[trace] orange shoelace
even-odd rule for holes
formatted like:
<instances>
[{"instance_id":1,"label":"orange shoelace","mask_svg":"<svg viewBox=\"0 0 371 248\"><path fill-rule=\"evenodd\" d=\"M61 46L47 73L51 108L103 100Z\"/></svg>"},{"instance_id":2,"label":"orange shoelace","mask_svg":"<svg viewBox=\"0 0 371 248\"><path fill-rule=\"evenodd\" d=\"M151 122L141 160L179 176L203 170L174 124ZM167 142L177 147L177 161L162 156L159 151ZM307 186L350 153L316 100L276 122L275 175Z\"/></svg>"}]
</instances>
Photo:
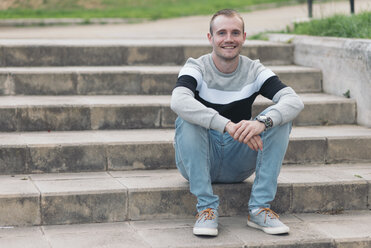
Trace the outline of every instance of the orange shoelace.
<instances>
[{"instance_id":1,"label":"orange shoelace","mask_svg":"<svg viewBox=\"0 0 371 248\"><path fill-rule=\"evenodd\" d=\"M264 222L266 222L267 215L269 216L267 217L273 218L277 218L278 220L279 216L279 215L270 209L268 208L261 208L261 210L255 215L258 215L264 211L265 211L265 217Z\"/></svg>"},{"instance_id":2,"label":"orange shoelace","mask_svg":"<svg viewBox=\"0 0 371 248\"><path fill-rule=\"evenodd\" d=\"M214 213L214 210L210 208L209 208L207 209L206 209L200 212L196 215L196 217L200 222L203 218L204 221L209 220L211 220L215 218L216 217Z\"/></svg>"}]
</instances>

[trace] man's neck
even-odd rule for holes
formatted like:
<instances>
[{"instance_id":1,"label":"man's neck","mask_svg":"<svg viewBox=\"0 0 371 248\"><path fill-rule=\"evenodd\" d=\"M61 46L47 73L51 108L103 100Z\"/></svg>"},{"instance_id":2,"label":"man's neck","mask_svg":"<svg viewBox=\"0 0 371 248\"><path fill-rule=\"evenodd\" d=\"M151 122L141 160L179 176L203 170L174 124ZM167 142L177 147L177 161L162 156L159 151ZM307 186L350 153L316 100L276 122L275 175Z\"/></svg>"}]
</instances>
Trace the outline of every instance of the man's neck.
<instances>
[{"instance_id":1,"label":"man's neck","mask_svg":"<svg viewBox=\"0 0 371 248\"><path fill-rule=\"evenodd\" d=\"M213 53L212 54L212 59L214 63L214 64L219 71L226 74L232 73L237 69L239 62L239 56L232 60L225 60L221 59L218 57Z\"/></svg>"}]
</instances>

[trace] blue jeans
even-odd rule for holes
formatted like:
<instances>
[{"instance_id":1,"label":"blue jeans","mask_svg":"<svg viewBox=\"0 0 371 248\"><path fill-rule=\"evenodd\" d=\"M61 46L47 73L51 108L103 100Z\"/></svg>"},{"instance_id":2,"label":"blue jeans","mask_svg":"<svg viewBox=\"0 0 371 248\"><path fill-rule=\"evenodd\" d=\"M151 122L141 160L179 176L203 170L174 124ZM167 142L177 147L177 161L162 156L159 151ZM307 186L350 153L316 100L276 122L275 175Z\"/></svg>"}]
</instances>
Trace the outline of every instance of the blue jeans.
<instances>
[{"instance_id":1,"label":"blue jeans","mask_svg":"<svg viewBox=\"0 0 371 248\"><path fill-rule=\"evenodd\" d=\"M176 127L175 138L175 147L176 165L181 174L189 181L191 193L197 197L197 212L210 208L218 209L219 203L219 197L213 194L212 183L234 183L243 181L255 172L256 176L253 185L251 195L249 201L249 208L264 207L270 208L270 203L275 197L277 186L277 180L285 153L287 148L292 124L289 123L274 127L260 134L263 142L263 151L255 151L249 148L247 145L234 140L227 132L222 134L217 131L204 128L198 125L192 124L178 117L175 123Z\"/></svg>"}]
</instances>

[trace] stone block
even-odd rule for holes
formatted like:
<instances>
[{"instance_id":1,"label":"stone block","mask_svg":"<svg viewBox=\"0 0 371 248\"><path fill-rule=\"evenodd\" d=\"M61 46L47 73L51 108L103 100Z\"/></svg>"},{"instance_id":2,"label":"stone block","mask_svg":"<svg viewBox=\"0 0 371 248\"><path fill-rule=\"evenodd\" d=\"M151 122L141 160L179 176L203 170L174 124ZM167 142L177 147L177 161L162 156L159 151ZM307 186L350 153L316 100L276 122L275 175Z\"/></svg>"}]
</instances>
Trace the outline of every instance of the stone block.
<instances>
[{"instance_id":1,"label":"stone block","mask_svg":"<svg viewBox=\"0 0 371 248\"><path fill-rule=\"evenodd\" d=\"M64 54L63 59L63 65L76 66L86 65L87 66L105 66L122 65L127 64L128 60L129 52L127 47L118 45L98 46L91 45L93 46L78 46L56 47L60 50L63 50Z\"/></svg>"},{"instance_id":2,"label":"stone block","mask_svg":"<svg viewBox=\"0 0 371 248\"><path fill-rule=\"evenodd\" d=\"M83 73L78 73L77 78L77 93L85 95L101 95L105 94L110 95L141 94L141 76L137 74L133 74L113 72L89 73L85 72Z\"/></svg>"},{"instance_id":3,"label":"stone block","mask_svg":"<svg viewBox=\"0 0 371 248\"><path fill-rule=\"evenodd\" d=\"M109 172L115 178L123 185L128 188L129 205L128 208L128 218L132 220L141 220L151 218L180 218L194 216L196 213L196 199L189 191L189 185L186 180L182 177L178 171L174 170L158 170L154 171L144 171L139 174L135 171L131 172Z\"/></svg>"},{"instance_id":4,"label":"stone block","mask_svg":"<svg viewBox=\"0 0 371 248\"><path fill-rule=\"evenodd\" d=\"M252 183L245 182L244 183L226 184L213 184L214 194L218 195L220 203L219 210L219 216L225 216L246 215L247 217L248 211L248 203L250 196Z\"/></svg>"},{"instance_id":5,"label":"stone block","mask_svg":"<svg viewBox=\"0 0 371 248\"><path fill-rule=\"evenodd\" d=\"M28 168L31 173L42 173L59 172L63 172L63 171L67 166L64 162L62 157L61 154L61 150L59 146L46 147L31 146L29 149L31 160L30 167Z\"/></svg>"},{"instance_id":6,"label":"stone block","mask_svg":"<svg viewBox=\"0 0 371 248\"><path fill-rule=\"evenodd\" d=\"M291 45L269 46L258 46L253 45L249 46L245 46L242 50L241 54L245 55L252 59L258 59L263 63L267 65L286 65L293 64L293 48L295 48Z\"/></svg>"},{"instance_id":7,"label":"stone block","mask_svg":"<svg viewBox=\"0 0 371 248\"><path fill-rule=\"evenodd\" d=\"M79 108L75 107L66 107L39 107L21 108L17 110L17 114L18 128L19 131L32 131L53 130L57 131L78 130L90 130L90 109L83 107Z\"/></svg>"},{"instance_id":8,"label":"stone block","mask_svg":"<svg viewBox=\"0 0 371 248\"><path fill-rule=\"evenodd\" d=\"M64 57L62 49L53 49L53 47L33 45L27 46L9 46L3 48L4 56L4 62L5 66L9 67L16 66L46 66L44 65L53 66L57 66L61 65L60 58Z\"/></svg>"},{"instance_id":9,"label":"stone block","mask_svg":"<svg viewBox=\"0 0 371 248\"><path fill-rule=\"evenodd\" d=\"M198 237L192 234L192 228L195 220L193 218L191 221L187 220L180 220L176 222L169 220L156 221L156 223L149 221L145 223L136 221L131 223L131 224L146 243L151 244L151 247L155 248L166 247L182 248L189 247L227 247L232 248L243 247L243 243L235 236L234 232L227 229L222 226L219 229L219 235L216 237Z\"/></svg>"},{"instance_id":10,"label":"stone block","mask_svg":"<svg viewBox=\"0 0 371 248\"><path fill-rule=\"evenodd\" d=\"M371 239L366 237L362 238L354 238L350 239L335 240L335 244L336 248L367 248L371 247Z\"/></svg>"},{"instance_id":11,"label":"stone block","mask_svg":"<svg viewBox=\"0 0 371 248\"><path fill-rule=\"evenodd\" d=\"M7 89L6 83L9 76L7 73L0 73L0 95L6 95Z\"/></svg>"},{"instance_id":12,"label":"stone block","mask_svg":"<svg viewBox=\"0 0 371 248\"><path fill-rule=\"evenodd\" d=\"M110 145L106 146L107 152L108 170L123 170L146 169L155 169L174 168L175 166L174 149L171 143L159 143L157 144L140 144Z\"/></svg>"},{"instance_id":13,"label":"stone block","mask_svg":"<svg viewBox=\"0 0 371 248\"><path fill-rule=\"evenodd\" d=\"M140 93L142 94L169 95L170 95L176 83L177 79L177 75L175 74L168 73L164 74L143 74L142 77L141 85L141 89Z\"/></svg>"},{"instance_id":14,"label":"stone block","mask_svg":"<svg viewBox=\"0 0 371 248\"><path fill-rule=\"evenodd\" d=\"M0 240L0 247L15 248L27 247L28 248L49 248L51 247L49 243L45 238L43 232L40 227L15 227L17 228L2 229L0 232L1 239Z\"/></svg>"},{"instance_id":15,"label":"stone block","mask_svg":"<svg viewBox=\"0 0 371 248\"><path fill-rule=\"evenodd\" d=\"M291 138L287 149L283 163L290 164L325 163L326 154L327 146L326 138Z\"/></svg>"},{"instance_id":16,"label":"stone block","mask_svg":"<svg viewBox=\"0 0 371 248\"><path fill-rule=\"evenodd\" d=\"M91 109L91 126L93 130L110 129L126 129L151 128L160 127L161 114L162 110L161 107L153 106L127 106L119 107L111 106L110 108L104 107L95 107Z\"/></svg>"},{"instance_id":17,"label":"stone block","mask_svg":"<svg viewBox=\"0 0 371 248\"><path fill-rule=\"evenodd\" d=\"M5 72L1 72L0 75L0 95L10 95L14 94L14 87L13 76L9 73Z\"/></svg>"},{"instance_id":18,"label":"stone block","mask_svg":"<svg viewBox=\"0 0 371 248\"><path fill-rule=\"evenodd\" d=\"M333 239L336 247L370 247L371 241L371 234L370 223L371 219L369 213L365 214L348 214L347 212L335 216L334 220L332 220L328 217L326 217L326 221L323 221L324 215L321 220L311 221L311 226L315 229L321 232L327 236ZM346 217L342 217L343 214Z\"/></svg>"},{"instance_id":19,"label":"stone block","mask_svg":"<svg viewBox=\"0 0 371 248\"><path fill-rule=\"evenodd\" d=\"M42 172L46 173L67 172L99 171L103 171L106 170L106 159L104 147L96 145L88 145L84 146L80 145L73 145L69 146L65 145L59 146L41 147L33 146L29 147L30 151L30 155L32 159L32 162L28 169L33 173L38 173Z\"/></svg>"},{"instance_id":20,"label":"stone block","mask_svg":"<svg viewBox=\"0 0 371 248\"><path fill-rule=\"evenodd\" d=\"M78 225L56 226L46 226L43 228L45 235L45 237L53 248L78 247L114 247L137 248L149 248L151 245L146 244L138 234L132 228L129 223L105 223L103 224Z\"/></svg>"},{"instance_id":21,"label":"stone block","mask_svg":"<svg viewBox=\"0 0 371 248\"><path fill-rule=\"evenodd\" d=\"M29 151L26 146L20 147L7 147L4 146L0 147L0 173L3 174L12 174L25 173L29 172L29 167L31 163L31 160Z\"/></svg>"},{"instance_id":22,"label":"stone block","mask_svg":"<svg viewBox=\"0 0 371 248\"><path fill-rule=\"evenodd\" d=\"M0 46L0 67L4 67L6 66L5 59L4 47L2 46Z\"/></svg>"},{"instance_id":23,"label":"stone block","mask_svg":"<svg viewBox=\"0 0 371 248\"><path fill-rule=\"evenodd\" d=\"M352 209L362 210L367 208L368 186L366 182L355 182L330 183L302 183L304 184L298 183L293 186L293 195L292 212L302 212L300 213L319 211L345 210Z\"/></svg>"},{"instance_id":24,"label":"stone block","mask_svg":"<svg viewBox=\"0 0 371 248\"><path fill-rule=\"evenodd\" d=\"M280 183L279 181L275 198L271 203L271 209L280 214L285 213L291 212L292 196L293 194L292 189L292 185L287 183Z\"/></svg>"},{"instance_id":25,"label":"stone block","mask_svg":"<svg viewBox=\"0 0 371 248\"><path fill-rule=\"evenodd\" d=\"M370 160L371 143L371 139L367 137L335 137L333 138L328 138L328 148L326 160L327 163L352 162L369 162Z\"/></svg>"},{"instance_id":26,"label":"stone block","mask_svg":"<svg viewBox=\"0 0 371 248\"><path fill-rule=\"evenodd\" d=\"M185 63L187 59L191 57L196 59L197 58L205 54L211 53L212 51L212 47L209 45L191 46L188 45L184 47L184 62L181 64L184 64Z\"/></svg>"},{"instance_id":27,"label":"stone block","mask_svg":"<svg viewBox=\"0 0 371 248\"><path fill-rule=\"evenodd\" d=\"M150 218L181 218L195 216L196 212L196 199L189 191L189 189L184 188L182 189L167 189L151 191L145 190L140 191L138 190L129 190L129 206L128 210L129 214L129 219L134 220L142 220Z\"/></svg>"},{"instance_id":28,"label":"stone block","mask_svg":"<svg viewBox=\"0 0 371 248\"><path fill-rule=\"evenodd\" d=\"M0 195L0 226L8 226L41 225L40 208L40 203L39 196L35 194L34 196L24 196L2 197Z\"/></svg>"},{"instance_id":29,"label":"stone block","mask_svg":"<svg viewBox=\"0 0 371 248\"><path fill-rule=\"evenodd\" d=\"M0 117L1 115L0 122L0 131L2 132L17 131L17 125L18 123L16 115L17 111L17 109L15 108L1 108L0 111Z\"/></svg>"},{"instance_id":30,"label":"stone block","mask_svg":"<svg viewBox=\"0 0 371 248\"><path fill-rule=\"evenodd\" d=\"M99 145L89 145L69 146L65 145L61 147L61 153L64 163L64 167L67 167L66 171L78 172L79 171L99 171L106 170L107 166L105 151L104 147Z\"/></svg>"},{"instance_id":31,"label":"stone block","mask_svg":"<svg viewBox=\"0 0 371 248\"><path fill-rule=\"evenodd\" d=\"M162 115L161 122L161 126L165 128L174 128L175 126L175 121L177 117L177 114L170 109L170 107L163 107L164 110Z\"/></svg>"},{"instance_id":32,"label":"stone block","mask_svg":"<svg viewBox=\"0 0 371 248\"><path fill-rule=\"evenodd\" d=\"M267 247L271 248L275 247L282 248L295 248L299 247L322 248L332 248L332 240L328 237L308 224L301 221L290 216L284 215L280 216L280 218L284 223L290 227L290 235L269 235L259 230L250 227L246 225L247 216L239 216L228 218L221 218L219 222L222 227L235 235L237 239L242 241L246 247L251 247L255 248L262 247Z\"/></svg>"},{"instance_id":33,"label":"stone block","mask_svg":"<svg viewBox=\"0 0 371 248\"><path fill-rule=\"evenodd\" d=\"M277 74L281 81L285 84L291 87L295 90L296 93L313 93L317 92L318 93L322 92L322 76L320 71L316 72L312 71L290 71L284 72L280 71L282 72L277 72Z\"/></svg>"},{"instance_id":34,"label":"stone block","mask_svg":"<svg viewBox=\"0 0 371 248\"><path fill-rule=\"evenodd\" d=\"M41 209L43 224L47 225L52 224L70 224L83 223L106 222L115 222L127 220L127 189L115 180L105 173L87 173L85 174L77 174L35 175L31 176L36 185L39 189L41 193Z\"/></svg>"},{"instance_id":35,"label":"stone block","mask_svg":"<svg viewBox=\"0 0 371 248\"><path fill-rule=\"evenodd\" d=\"M14 90L16 94L25 95L70 95L75 94L76 82L76 76L70 73L54 73L46 72L44 73L14 73L13 75L15 88Z\"/></svg>"},{"instance_id":36,"label":"stone block","mask_svg":"<svg viewBox=\"0 0 371 248\"><path fill-rule=\"evenodd\" d=\"M41 210L43 218L43 224L49 225L62 224L90 223L101 222L113 222L124 221L127 219L126 214L126 207L127 201L126 192L115 192L107 193L100 192L96 193L89 193L68 194L64 195L60 194L56 195L42 195L41 202Z\"/></svg>"},{"instance_id":37,"label":"stone block","mask_svg":"<svg viewBox=\"0 0 371 248\"><path fill-rule=\"evenodd\" d=\"M0 226L12 226L35 225L41 225L40 206L40 194L36 188L32 183L27 176L19 175L15 176L0 176L0 186L1 190L0 197Z\"/></svg>"},{"instance_id":38,"label":"stone block","mask_svg":"<svg viewBox=\"0 0 371 248\"><path fill-rule=\"evenodd\" d=\"M348 124L352 124L356 123L356 107L355 102L327 102L326 105L322 104L305 104L304 110L297 116L293 122L294 125L333 125ZM348 118L344 118L345 115Z\"/></svg>"},{"instance_id":39,"label":"stone block","mask_svg":"<svg viewBox=\"0 0 371 248\"><path fill-rule=\"evenodd\" d=\"M127 63L128 65L147 64L175 64L179 65L183 64L185 60L184 56L183 47L177 46L139 46L135 47L133 46L128 48L128 52Z\"/></svg>"},{"instance_id":40,"label":"stone block","mask_svg":"<svg viewBox=\"0 0 371 248\"><path fill-rule=\"evenodd\" d=\"M128 52L126 47L118 46L73 46L65 45L67 46L37 45L28 45L24 46L8 47L4 48L5 62L4 62L6 66L70 66L93 65L121 65L126 64L127 60L126 60Z\"/></svg>"}]
</instances>

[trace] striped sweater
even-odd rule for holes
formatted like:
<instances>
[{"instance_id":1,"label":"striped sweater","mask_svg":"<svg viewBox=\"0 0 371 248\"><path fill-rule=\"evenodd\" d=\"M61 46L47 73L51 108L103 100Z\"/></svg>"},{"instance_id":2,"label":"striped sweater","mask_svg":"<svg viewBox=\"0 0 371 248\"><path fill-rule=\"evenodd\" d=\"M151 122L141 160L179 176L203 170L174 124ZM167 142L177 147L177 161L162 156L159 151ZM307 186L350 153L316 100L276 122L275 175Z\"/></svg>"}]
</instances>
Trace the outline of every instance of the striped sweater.
<instances>
[{"instance_id":1,"label":"striped sweater","mask_svg":"<svg viewBox=\"0 0 371 248\"><path fill-rule=\"evenodd\" d=\"M269 69L264 67L258 60L252 60L245 56L240 55L237 69L232 73L226 74L219 71L213 62L211 54L207 54L197 59L189 58L186 63L179 73L177 82L172 93L171 104L171 109L182 118L187 121L204 127L208 129L214 129L223 132L226 125L230 120L236 123L242 120L250 120L252 105L255 99L259 94L271 100L275 103L265 115L271 117L275 126L291 121L300 113L304 106L301 100L292 88L288 87L280 81L278 77Z\"/></svg>"}]
</instances>

